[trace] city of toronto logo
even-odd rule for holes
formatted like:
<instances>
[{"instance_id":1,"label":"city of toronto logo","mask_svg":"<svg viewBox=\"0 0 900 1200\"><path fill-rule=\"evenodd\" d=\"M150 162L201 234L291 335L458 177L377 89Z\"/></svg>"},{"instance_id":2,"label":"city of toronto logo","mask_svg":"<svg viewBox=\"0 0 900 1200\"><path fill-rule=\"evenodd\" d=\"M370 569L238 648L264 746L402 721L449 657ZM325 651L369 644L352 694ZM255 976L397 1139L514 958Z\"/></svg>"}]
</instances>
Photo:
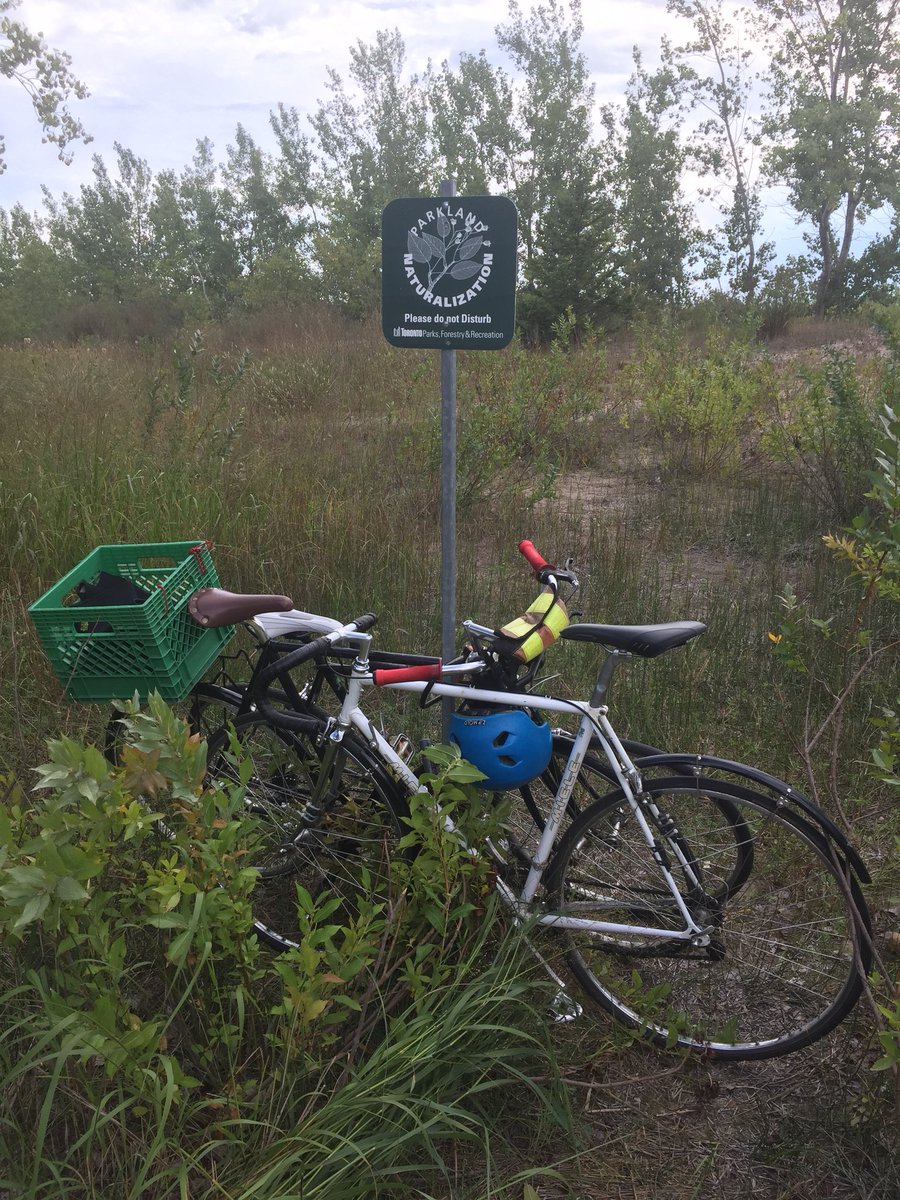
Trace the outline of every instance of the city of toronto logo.
<instances>
[{"instance_id":1,"label":"city of toronto logo","mask_svg":"<svg viewBox=\"0 0 900 1200\"><path fill-rule=\"evenodd\" d=\"M409 285L424 302L442 309L461 307L473 300L481 293L491 274L493 255L490 251L491 243L485 236L489 230L488 225L478 219L475 213L450 199L426 211L408 232L407 251L404 255L404 268Z\"/></svg>"}]
</instances>

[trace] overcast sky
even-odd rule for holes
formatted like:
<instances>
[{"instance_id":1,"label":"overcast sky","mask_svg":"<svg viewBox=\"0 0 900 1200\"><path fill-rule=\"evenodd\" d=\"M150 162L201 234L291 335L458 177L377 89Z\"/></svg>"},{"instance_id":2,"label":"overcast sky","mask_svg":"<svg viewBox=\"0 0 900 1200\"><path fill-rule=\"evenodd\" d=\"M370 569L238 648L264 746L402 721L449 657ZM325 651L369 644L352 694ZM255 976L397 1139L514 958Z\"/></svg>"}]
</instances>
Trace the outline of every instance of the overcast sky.
<instances>
[{"instance_id":1,"label":"overcast sky","mask_svg":"<svg viewBox=\"0 0 900 1200\"><path fill-rule=\"evenodd\" d=\"M111 169L114 165L116 140L146 160L153 171L187 166L198 138L209 136L222 157L239 121L263 146L272 147L267 115L280 101L310 115L327 96L326 67L348 78L349 48L359 39L370 43L379 29L400 29L412 71L423 68L428 61L457 63L460 52L484 50L501 62L493 29L508 18L507 0L23 0L17 17L71 55L74 72L89 86L91 97L72 106L94 139L89 147L76 142L71 167L58 162L53 146L44 145L26 93L10 81L0 78L0 135L5 135L7 170L0 178L0 209L19 202L34 211L41 207L41 183L58 196L91 179L91 155L98 152ZM676 42L686 35L685 23L666 13L665 0L583 0L584 49L595 83L598 102L621 99L632 65L632 46L640 45L648 65L655 65L661 34L669 32ZM782 199L770 192L767 221L782 254L803 252L802 237ZM520 0L522 9L529 10L537 0Z\"/></svg>"},{"instance_id":2,"label":"overcast sky","mask_svg":"<svg viewBox=\"0 0 900 1200\"><path fill-rule=\"evenodd\" d=\"M239 121L263 144L270 145L267 115L280 101L311 114L326 96L326 66L348 77L349 47L358 40L371 41L379 29L400 29L413 71L447 59L455 65L461 52L485 50L500 61L493 29L509 15L506 0L24 0L17 14L28 26L71 55L74 72L89 86L91 97L72 106L95 140L88 148L75 143L75 162L68 168L57 161L54 148L42 144L26 93L11 82L0 78L0 129L7 143L7 173L0 177L0 206L7 209L17 201L32 209L40 204L40 184L46 184L54 194L75 190L90 177L91 154L96 151L112 167L116 140L147 160L153 170L184 167L191 159L197 138L209 135L222 155ZM598 99L620 98L631 67L631 46L641 44L652 62L662 32L675 26L662 0L584 0L584 49L597 86ZM521 0L522 9L531 9L534 0Z\"/></svg>"}]
</instances>

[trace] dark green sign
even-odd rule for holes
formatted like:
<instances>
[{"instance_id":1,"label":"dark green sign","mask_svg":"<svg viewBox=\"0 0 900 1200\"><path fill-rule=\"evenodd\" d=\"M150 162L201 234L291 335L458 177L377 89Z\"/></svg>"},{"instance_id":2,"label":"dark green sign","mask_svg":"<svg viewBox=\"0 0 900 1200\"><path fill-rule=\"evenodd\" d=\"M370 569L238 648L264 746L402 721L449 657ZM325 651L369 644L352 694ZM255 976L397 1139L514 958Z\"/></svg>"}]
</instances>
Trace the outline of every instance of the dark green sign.
<instances>
[{"instance_id":1,"label":"dark green sign","mask_svg":"<svg viewBox=\"0 0 900 1200\"><path fill-rule=\"evenodd\" d=\"M401 198L387 204L382 214L382 313L384 337L393 345L403 347L488 350L506 347L514 335L517 234L516 206L506 197L476 196L455 196L436 198Z\"/></svg>"}]
</instances>

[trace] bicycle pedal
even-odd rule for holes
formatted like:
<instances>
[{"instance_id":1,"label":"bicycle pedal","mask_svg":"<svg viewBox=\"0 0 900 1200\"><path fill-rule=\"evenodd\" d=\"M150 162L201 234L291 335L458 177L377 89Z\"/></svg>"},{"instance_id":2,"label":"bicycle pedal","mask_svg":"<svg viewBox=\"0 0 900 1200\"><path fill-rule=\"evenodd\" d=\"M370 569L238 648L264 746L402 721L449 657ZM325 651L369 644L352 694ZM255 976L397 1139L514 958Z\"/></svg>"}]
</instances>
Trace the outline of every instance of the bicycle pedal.
<instances>
[{"instance_id":1,"label":"bicycle pedal","mask_svg":"<svg viewBox=\"0 0 900 1200\"><path fill-rule=\"evenodd\" d=\"M556 1024L571 1023L583 1014L583 1008L578 1002L572 999L565 990L559 989L550 1004L550 1017Z\"/></svg>"},{"instance_id":2,"label":"bicycle pedal","mask_svg":"<svg viewBox=\"0 0 900 1200\"><path fill-rule=\"evenodd\" d=\"M414 751L414 746L409 738L406 734L400 733L392 740L391 745L394 750L397 754L404 762L408 762L412 756Z\"/></svg>"}]
</instances>

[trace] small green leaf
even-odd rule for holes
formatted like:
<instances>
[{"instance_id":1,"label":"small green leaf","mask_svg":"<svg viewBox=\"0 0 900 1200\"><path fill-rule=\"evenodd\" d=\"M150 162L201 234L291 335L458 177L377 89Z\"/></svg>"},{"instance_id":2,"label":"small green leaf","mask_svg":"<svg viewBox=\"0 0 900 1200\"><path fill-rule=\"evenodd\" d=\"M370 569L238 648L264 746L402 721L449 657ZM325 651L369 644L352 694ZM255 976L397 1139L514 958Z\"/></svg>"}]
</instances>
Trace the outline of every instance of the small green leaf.
<instances>
[{"instance_id":1,"label":"small green leaf","mask_svg":"<svg viewBox=\"0 0 900 1200\"><path fill-rule=\"evenodd\" d=\"M66 902L71 902L83 900L88 898L89 894L83 885L69 875L60 879L56 886L56 893L60 900Z\"/></svg>"},{"instance_id":2,"label":"small green leaf","mask_svg":"<svg viewBox=\"0 0 900 1200\"><path fill-rule=\"evenodd\" d=\"M48 907L51 898L46 892L32 897L25 905L13 926L13 930L18 930L39 919Z\"/></svg>"}]
</instances>

